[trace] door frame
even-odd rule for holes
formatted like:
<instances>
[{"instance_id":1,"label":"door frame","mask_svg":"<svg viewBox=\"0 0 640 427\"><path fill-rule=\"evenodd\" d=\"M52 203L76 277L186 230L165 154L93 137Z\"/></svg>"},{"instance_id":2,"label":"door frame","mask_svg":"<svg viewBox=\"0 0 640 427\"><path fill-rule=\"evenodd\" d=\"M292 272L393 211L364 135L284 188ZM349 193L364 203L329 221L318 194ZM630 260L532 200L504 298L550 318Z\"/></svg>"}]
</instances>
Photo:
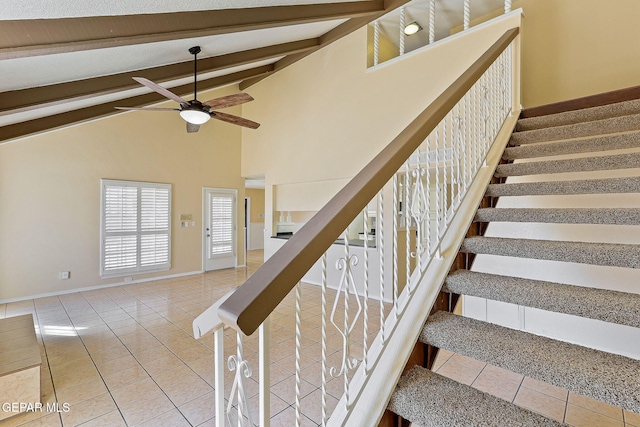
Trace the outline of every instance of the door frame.
<instances>
[{"instance_id":1,"label":"door frame","mask_svg":"<svg viewBox=\"0 0 640 427\"><path fill-rule=\"evenodd\" d=\"M250 225L251 223L251 197L245 195L245 221L244 225L245 229L245 237L244 235L245 243L245 252L250 249L251 235ZM245 263L246 265L246 258Z\"/></svg>"},{"instance_id":2,"label":"door frame","mask_svg":"<svg viewBox=\"0 0 640 427\"><path fill-rule=\"evenodd\" d=\"M234 218L236 231L234 237L234 259L235 257L234 268L238 267L238 188L207 187L202 187L202 207L201 248L201 264L202 272L211 271L206 269L207 255L207 240L206 233L208 213L207 211L208 207L207 192L216 192L234 194L235 200L235 216Z\"/></svg>"}]
</instances>

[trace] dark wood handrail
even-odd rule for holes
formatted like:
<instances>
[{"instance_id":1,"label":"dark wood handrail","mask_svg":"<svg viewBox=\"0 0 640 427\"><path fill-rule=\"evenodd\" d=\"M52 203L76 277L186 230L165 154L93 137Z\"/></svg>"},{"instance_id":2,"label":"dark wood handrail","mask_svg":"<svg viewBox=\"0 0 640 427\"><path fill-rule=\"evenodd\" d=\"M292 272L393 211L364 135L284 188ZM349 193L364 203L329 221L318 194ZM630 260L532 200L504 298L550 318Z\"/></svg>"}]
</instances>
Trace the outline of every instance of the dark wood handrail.
<instances>
[{"instance_id":1,"label":"dark wood handrail","mask_svg":"<svg viewBox=\"0 0 640 427\"><path fill-rule=\"evenodd\" d=\"M489 67L519 34L519 27L507 31L449 87L439 96L317 213L298 231L241 286L220 306L218 314L223 322L246 335L251 335L293 288L386 183Z\"/></svg>"}]
</instances>

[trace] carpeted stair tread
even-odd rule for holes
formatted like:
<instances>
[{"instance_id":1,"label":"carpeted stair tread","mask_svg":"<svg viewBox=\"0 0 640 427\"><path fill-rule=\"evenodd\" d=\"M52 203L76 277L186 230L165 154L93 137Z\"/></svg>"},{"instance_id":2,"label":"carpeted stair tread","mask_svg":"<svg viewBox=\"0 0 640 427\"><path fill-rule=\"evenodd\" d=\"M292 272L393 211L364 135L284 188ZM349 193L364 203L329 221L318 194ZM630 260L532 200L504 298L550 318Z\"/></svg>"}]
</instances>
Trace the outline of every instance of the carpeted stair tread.
<instances>
[{"instance_id":1,"label":"carpeted stair tread","mask_svg":"<svg viewBox=\"0 0 640 427\"><path fill-rule=\"evenodd\" d=\"M640 167L640 153L626 153L613 155L559 160L504 164L498 165L495 172L496 177L520 176L542 174L548 174L572 172L578 172L623 169L636 168Z\"/></svg>"},{"instance_id":2,"label":"carpeted stair tread","mask_svg":"<svg viewBox=\"0 0 640 427\"><path fill-rule=\"evenodd\" d=\"M588 121L600 120L610 118L640 113L640 100L633 100L606 105L569 111L560 113L521 119L517 122L516 131L522 131L573 124Z\"/></svg>"},{"instance_id":3,"label":"carpeted stair tread","mask_svg":"<svg viewBox=\"0 0 640 427\"><path fill-rule=\"evenodd\" d=\"M617 133L636 130L640 130L640 114L630 115L567 125L533 130L514 133L510 139L510 145L514 146L524 144L560 140L582 137Z\"/></svg>"},{"instance_id":4,"label":"carpeted stair tread","mask_svg":"<svg viewBox=\"0 0 640 427\"><path fill-rule=\"evenodd\" d=\"M486 195L494 197L507 196L550 195L594 194L617 193L635 193L640 192L640 177L627 177L623 178L613 178L589 180L560 181L505 184L490 184L487 188Z\"/></svg>"},{"instance_id":5,"label":"carpeted stair tread","mask_svg":"<svg viewBox=\"0 0 640 427\"><path fill-rule=\"evenodd\" d=\"M389 402L388 409L404 418L423 427L476 427L480 426L491 427L555 427L564 425L548 418L512 404L503 400L435 373L423 367L413 366L400 380Z\"/></svg>"},{"instance_id":6,"label":"carpeted stair tread","mask_svg":"<svg viewBox=\"0 0 640 427\"><path fill-rule=\"evenodd\" d=\"M515 147L507 147L503 154L503 159L508 160L526 159L550 156L613 150L620 149L640 148L640 131L620 134L603 136L567 141L523 145Z\"/></svg>"},{"instance_id":7,"label":"carpeted stair tread","mask_svg":"<svg viewBox=\"0 0 640 427\"><path fill-rule=\"evenodd\" d=\"M523 222L546 223L591 224L640 225L640 208L482 208L478 210L474 219L475 222Z\"/></svg>"},{"instance_id":8,"label":"carpeted stair tread","mask_svg":"<svg viewBox=\"0 0 640 427\"><path fill-rule=\"evenodd\" d=\"M555 312L578 316L607 322L635 327L640 327L640 295L631 293L563 284L543 281L462 270L458 270L447 277L444 290L458 294L472 296L510 303Z\"/></svg>"},{"instance_id":9,"label":"carpeted stair tread","mask_svg":"<svg viewBox=\"0 0 640 427\"><path fill-rule=\"evenodd\" d=\"M477 236L464 239L460 251L468 253L493 255L556 261L631 268L640 268L640 245L603 243L596 243L505 238Z\"/></svg>"},{"instance_id":10,"label":"carpeted stair tread","mask_svg":"<svg viewBox=\"0 0 640 427\"><path fill-rule=\"evenodd\" d=\"M476 359L574 392L636 413L640 412L640 361L629 358L560 341L444 312L439 312L429 317L420 336L422 342Z\"/></svg>"}]
</instances>

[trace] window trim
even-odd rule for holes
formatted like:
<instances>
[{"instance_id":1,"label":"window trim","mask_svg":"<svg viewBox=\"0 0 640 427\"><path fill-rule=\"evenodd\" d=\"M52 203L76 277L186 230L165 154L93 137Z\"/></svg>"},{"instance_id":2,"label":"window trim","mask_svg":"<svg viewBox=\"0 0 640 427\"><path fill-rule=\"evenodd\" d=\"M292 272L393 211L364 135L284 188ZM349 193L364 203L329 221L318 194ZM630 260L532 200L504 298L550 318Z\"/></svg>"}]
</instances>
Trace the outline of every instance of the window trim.
<instances>
[{"instance_id":1,"label":"window trim","mask_svg":"<svg viewBox=\"0 0 640 427\"><path fill-rule=\"evenodd\" d=\"M171 269L172 223L172 184L151 182L105 179L100 179L100 247L99 274L101 278L110 278L128 276L156 272L166 271ZM136 267L125 268L109 271L105 271L105 245L108 234L106 230L106 186L113 186L134 187L138 189L137 196L137 226L135 232L114 232L114 235L136 235L137 264ZM167 230L168 242L167 262L159 265L145 266L141 266L141 236L152 234L160 234L142 230L141 225L142 218L141 211L141 188L160 188L168 190L168 226Z\"/></svg>"}]
</instances>

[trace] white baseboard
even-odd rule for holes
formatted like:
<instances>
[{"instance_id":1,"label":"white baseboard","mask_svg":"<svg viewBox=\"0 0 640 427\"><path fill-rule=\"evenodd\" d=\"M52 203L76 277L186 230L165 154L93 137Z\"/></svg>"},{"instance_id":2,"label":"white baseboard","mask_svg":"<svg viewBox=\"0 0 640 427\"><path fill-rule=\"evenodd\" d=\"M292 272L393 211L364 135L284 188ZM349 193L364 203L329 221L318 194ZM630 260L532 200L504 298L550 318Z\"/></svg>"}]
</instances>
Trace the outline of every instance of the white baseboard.
<instances>
[{"instance_id":1,"label":"white baseboard","mask_svg":"<svg viewBox=\"0 0 640 427\"><path fill-rule=\"evenodd\" d=\"M0 300L0 304L4 304L23 301L27 300L61 295L79 292L89 291L113 287L132 284L148 282L181 277L198 274L201 274L205 271L193 271L191 272L181 273L170 275L153 277L123 282L125 281L120 282L88 287L78 288L55 292L46 293L29 296L8 299Z\"/></svg>"}]
</instances>

